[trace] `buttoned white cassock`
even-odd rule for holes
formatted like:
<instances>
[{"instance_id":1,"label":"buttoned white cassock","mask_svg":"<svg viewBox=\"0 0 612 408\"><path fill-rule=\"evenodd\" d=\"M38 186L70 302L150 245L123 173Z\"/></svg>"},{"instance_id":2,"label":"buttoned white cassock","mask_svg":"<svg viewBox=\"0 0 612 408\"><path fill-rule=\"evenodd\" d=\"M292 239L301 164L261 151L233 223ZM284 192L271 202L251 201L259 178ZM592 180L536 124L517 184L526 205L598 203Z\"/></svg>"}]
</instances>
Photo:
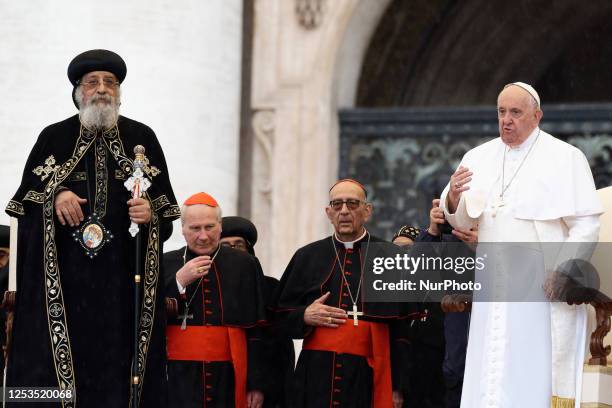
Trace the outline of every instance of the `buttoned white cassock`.
<instances>
[{"instance_id":1,"label":"buttoned white cassock","mask_svg":"<svg viewBox=\"0 0 612 408\"><path fill-rule=\"evenodd\" d=\"M448 213L447 205L448 185L441 196L441 205L449 222L456 228L465 229L479 223L479 242L597 242L601 205L597 197L591 172L584 154L574 147L536 128L522 145L506 152L505 186L524 158L524 164L504 195L505 206L498 209L494 218L492 205L501 192L501 176L504 150L509 148L498 137L466 153L461 164L474 173L469 190L463 193L455 214ZM570 399L576 398L579 407L582 365L586 336L585 307L570 306L563 303L532 302L528 303L474 303L471 322L462 399L462 408L490 407L550 407L552 396ZM575 253L576 245L560 249L558 258L546 261L549 269L566 259L582 256ZM533 149L526 158L532 143Z\"/></svg>"}]
</instances>

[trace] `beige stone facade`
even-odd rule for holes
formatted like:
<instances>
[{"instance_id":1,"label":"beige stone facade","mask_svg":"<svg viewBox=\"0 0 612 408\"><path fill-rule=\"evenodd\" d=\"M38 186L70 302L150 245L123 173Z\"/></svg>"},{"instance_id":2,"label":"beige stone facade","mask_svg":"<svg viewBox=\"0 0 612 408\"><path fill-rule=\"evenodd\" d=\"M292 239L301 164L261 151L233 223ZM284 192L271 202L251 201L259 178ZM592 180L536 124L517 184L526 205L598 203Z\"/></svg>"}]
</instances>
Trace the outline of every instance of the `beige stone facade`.
<instances>
[{"instance_id":1,"label":"beige stone facade","mask_svg":"<svg viewBox=\"0 0 612 408\"><path fill-rule=\"evenodd\" d=\"M362 61L371 36L390 0L256 0L254 14L253 62L251 88L252 121L255 140L253 147L253 181L251 201L251 217L260 232L258 255L267 274L280 277L293 252L302 245L321 238L330 233L329 224L323 211L328 199L327 190L336 178L338 171L338 108L353 106Z\"/></svg>"}]
</instances>

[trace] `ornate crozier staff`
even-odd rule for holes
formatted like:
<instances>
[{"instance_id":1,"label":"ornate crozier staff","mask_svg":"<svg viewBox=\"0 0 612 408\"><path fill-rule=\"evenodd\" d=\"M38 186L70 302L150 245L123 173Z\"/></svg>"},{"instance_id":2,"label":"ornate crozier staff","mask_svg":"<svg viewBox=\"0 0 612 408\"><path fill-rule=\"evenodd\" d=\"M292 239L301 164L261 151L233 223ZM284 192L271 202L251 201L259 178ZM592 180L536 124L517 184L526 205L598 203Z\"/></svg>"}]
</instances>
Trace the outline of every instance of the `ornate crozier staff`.
<instances>
[{"instance_id":1,"label":"ornate crozier staff","mask_svg":"<svg viewBox=\"0 0 612 408\"><path fill-rule=\"evenodd\" d=\"M138 395L138 387L141 381L140 374L138 367L138 331L140 323L140 303L141 281L142 268L141 255L141 236L138 224L132 221L129 230L130 234L136 239L135 260L135 273L134 277L135 281L134 290L134 326L133 341L132 384L132 402L131 407L136 408L139 406ZM142 197L145 191L151 186L151 182L144 176L143 169L145 165L145 149L141 144L134 147L135 158L133 164L133 171L132 175L124 184L126 188L130 191L133 199Z\"/></svg>"}]
</instances>

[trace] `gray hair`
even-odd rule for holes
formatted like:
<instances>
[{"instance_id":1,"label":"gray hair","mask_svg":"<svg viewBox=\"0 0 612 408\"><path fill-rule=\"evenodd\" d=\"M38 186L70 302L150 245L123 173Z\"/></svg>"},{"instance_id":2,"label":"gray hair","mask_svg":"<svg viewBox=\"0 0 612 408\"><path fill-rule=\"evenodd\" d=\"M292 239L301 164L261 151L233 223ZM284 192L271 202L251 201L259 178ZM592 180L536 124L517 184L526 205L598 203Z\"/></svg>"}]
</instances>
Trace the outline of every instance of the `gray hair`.
<instances>
[{"instance_id":1,"label":"gray hair","mask_svg":"<svg viewBox=\"0 0 612 408\"><path fill-rule=\"evenodd\" d=\"M181 214L180 218L181 222L181 225L184 225L185 221L184 219L184 215L188 206L184 205L181 208ZM222 220L222 210L220 206L216 206L218 207L214 207L217 211L217 219L220 223ZM197 205L207 205L205 204L194 204Z\"/></svg>"}]
</instances>

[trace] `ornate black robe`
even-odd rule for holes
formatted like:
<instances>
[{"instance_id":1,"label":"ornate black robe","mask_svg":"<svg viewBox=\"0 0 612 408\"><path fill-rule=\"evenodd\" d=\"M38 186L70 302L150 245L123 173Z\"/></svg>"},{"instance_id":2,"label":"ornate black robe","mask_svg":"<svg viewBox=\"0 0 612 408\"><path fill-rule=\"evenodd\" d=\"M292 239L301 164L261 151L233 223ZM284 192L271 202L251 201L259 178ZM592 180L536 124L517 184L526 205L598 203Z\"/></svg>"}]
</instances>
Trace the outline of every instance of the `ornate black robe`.
<instances>
[{"instance_id":1,"label":"ornate black robe","mask_svg":"<svg viewBox=\"0 0 612 408\"><path fill-rule=\"evenodd\" d=\"M257 259L247 253L221 246L209 272L200 282L196 281L187 286L185 294L179 295L175 274L185 263L197 256L184 248L165 254L164 261L167 274L167 296L178 300L178 316L168 320L168 326L178 326L182 324L186 304L191 300L188 312L194 316L186 320L187 326L226 326L245 329L247 333L247 353L248 357L247 390L260 390L264 389L262 373L257 364L261 336L257 326L265 323L265 301L263 291L263 273ZM177 408L205 407L210 408L234 408L234 370L231 362L221 361L174 361L168 360L168 385L170 406Z\"/></svg>"},{"instance_id":2,"label":"ornate black robe","mask_svg":"<svg viewBox=\"0 0 612 408\"><path fill-rule=\"evenodd\" d=\"M361 274L361 267L368 239L367 233L363 240L355 242L353 249L346 250L342 243L330 237L312 243L298 250L294 255L282 276L276 303L276 327L296 339L304 338L312 332L312 328L304 324L303 318L306 307L327 292L331 293L325 304L352 311L352 302L343 282L342 273L332 245L336 246L345 276L355 297ZM298 408L336 407L370 408L372 399L373 372L364 357L327 351L302 350L288 393L287 407ZM389 323L389 331L393 390L400 390L406 394L410 393L409 384L409 372L404 368L412 366L408 334L411 317L416 316L416 308L407 303L365 303L360 296L357 302L358 310L365 313L358 320ZM370 244L378 244L385 241L371 236Z\"/></svg>"},{"instance_id":3,"label":"ornate black robe","mask_svg":"<svg viewBox=\"0 0 612 408\"><path fill-rule=\"evenodd\" d=\"M50 387L71 388L76 391L76 400L63 403L64 407L127 407L131 397L131 365L133 357L135 241L127 231L130 225L127 202L131 195L123 184L132 172L133 147L140 144L145 147L148 161L144 171L153 184L146 192L153 210L151 223L141 226L143 281L140 307L142 316L139 328L139 351L137 357L141 382L139 388L141 407L165 406L165 382L163 280L160 273L163 241L171 230L171 221L180 215L170 183L163 153L154 133L148 126L121 116L115 128L102 132L93 132L83 128L76 115L42 130L26 164L21 184L6 209L8 215L19 218L17 292L12 347L8 364L7 385L13 387ZM89 202L81 206L86 218L95 211L103 224L114 236L91 260L84 250L71 236L77 228L61 225L55 215L54 198L63 189L69 189Z\"/></svg>"}]
</instances>

